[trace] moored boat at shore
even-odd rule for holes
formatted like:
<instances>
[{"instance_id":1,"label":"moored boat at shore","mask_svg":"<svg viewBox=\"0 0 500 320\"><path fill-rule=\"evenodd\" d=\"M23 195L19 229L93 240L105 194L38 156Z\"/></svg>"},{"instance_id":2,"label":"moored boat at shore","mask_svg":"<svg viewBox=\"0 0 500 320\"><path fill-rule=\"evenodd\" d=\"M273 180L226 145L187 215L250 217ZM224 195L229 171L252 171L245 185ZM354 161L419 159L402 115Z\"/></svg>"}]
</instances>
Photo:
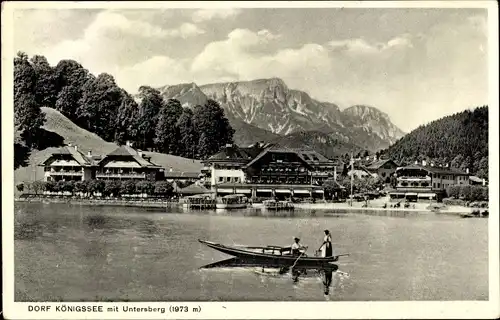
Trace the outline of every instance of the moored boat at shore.
<instances>
[{"instance_id":1,"label":"moored boat at shore","mask_svg":"<svg viewBox=\"0 0 500 320\"><path fill-rule=\"evenodd\" d=\"M218 209L242 209L247 208L248 204L248 199L245 195L239 194L231 194L233 195L228 195L220 198L217 200L216 207Z\"/></svg>"},{"instance_id":2,"label":"moored boat at shore","mask_svg":"<svg viewBox=\"0 0 500 320\"><path fill-rule=\"evenodd\" d=\"M206 195L203 194L199 195L195 195L186 197L181 199L180 202L185 209L214 209L216 206L216 200L212 199L210 195Z\"/></svg>"},{"instance_id":3,"label":"moored boat at shore","mask_svg":"<svg viewBox=\"0 0 500 320\"><path fill-rule=\"evenodd\" d=\"M263 203L265 209L270 210L293 210L294 208L294 206L292 202L288 201L287 201L265 200Z\"/></svg>"}]
</instances>

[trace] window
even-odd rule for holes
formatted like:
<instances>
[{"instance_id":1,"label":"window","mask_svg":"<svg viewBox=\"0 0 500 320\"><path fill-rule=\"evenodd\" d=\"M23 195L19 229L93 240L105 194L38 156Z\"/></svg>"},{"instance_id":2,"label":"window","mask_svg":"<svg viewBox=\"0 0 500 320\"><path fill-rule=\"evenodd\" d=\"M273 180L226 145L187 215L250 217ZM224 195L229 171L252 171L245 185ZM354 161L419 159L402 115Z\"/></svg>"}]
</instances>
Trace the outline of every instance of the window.
<instances>
[{"instance_id":1,"label":"window","mask_svg":"<svg viewBox=\"0 0 500 320\"><path fill-rule=\"evenodd\" d=\"M441 188L441 183L437 183L437 188Z\"/></svg>"},{"instance_id":2,"label":"window","mask_svg":"<svg viewBox=\"0 0 500 320\"><path fill-rule=\"evenodd\" d=\"M231 177L226 177L226 182L231 182Z\"/></svg>"},{"instance_id":3,"label":"window","mask_svg":"<svg viewBox=\"0 0 500 320\"><path fill-rule=\"evenodd\" d=\"M223 182L224 181L224 177L219 177L219 182Z\"/></svg>"},{"instance_id":4,"label":"window","mask_svg":"<svg viewBox=\"0 0 500 320\"><path fill-rule=\"evenodd\" d=\"M238 183L239 181L240 183L239 178L239 177L234 177L234 182Z\"/></svg>"},{"instance_id":5,"label":"window","mask_svg":"<svg viewBox=\"0 0 500 320\"><path fill-rule=\"evenodd\" d=\"M386 172L382 172L381 176L382 174L382 177L386 177Z\"/></svg>"}]
</instances>

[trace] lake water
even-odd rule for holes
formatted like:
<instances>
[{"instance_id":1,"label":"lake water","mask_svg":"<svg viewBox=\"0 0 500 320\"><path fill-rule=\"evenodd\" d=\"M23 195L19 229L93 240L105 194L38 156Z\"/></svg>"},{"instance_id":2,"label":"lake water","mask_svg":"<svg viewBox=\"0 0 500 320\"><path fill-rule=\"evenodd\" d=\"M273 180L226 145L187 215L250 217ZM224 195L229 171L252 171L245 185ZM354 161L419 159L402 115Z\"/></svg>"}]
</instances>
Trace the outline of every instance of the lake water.
<instances>
[{"instance_id":1,"label":"lake water","mask_svg":"<svg viewBox=\"0 0 500 320\"><path fill-rule=\"evenodd\" d=\"M289 216L281 212L279 217L270 215L263 217L251 210L230 215L226 213L206 212L187 213L180 209L155 209L59 204L15 203L15 301L264 301L268 300L311 301L337 300L341 301L428 300L488 300L488 254L487 219L462 219L458 217L425 213L412 213L390 216L355 213L324 218L325 212L297 211ZM321 279L310 275L294 284L289 275L263 274L251 269L198 269L203 265L230 257L198 243L197 239L205 239L225 244L266 245L291 245L293 236L299 236L312 254L322 241L323 229L331 230L336 253L351 253L339 259L339 272L334 277L330 295L324 296Z\"/></svg>"}]
</instances>

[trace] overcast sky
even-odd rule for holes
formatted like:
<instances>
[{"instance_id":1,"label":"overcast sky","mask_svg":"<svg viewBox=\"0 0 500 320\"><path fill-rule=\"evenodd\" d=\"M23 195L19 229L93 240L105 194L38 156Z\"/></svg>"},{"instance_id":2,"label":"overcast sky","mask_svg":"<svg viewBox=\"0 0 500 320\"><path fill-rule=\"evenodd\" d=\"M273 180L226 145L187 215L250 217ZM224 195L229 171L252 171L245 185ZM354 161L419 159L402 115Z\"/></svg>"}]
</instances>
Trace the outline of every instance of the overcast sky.
<instances>
[{"instance_id":1,"label":"overcast sky","mask_svg":"<svg viewBox=\"0 0 500 320\"><path fill-rule=\"evenodd\" d=\"M113 75L120 86L133 93L142 85L160 86L185 82L205 83L279 77L291 88L306 91L315 99L337 103L342 109L354 104L372 105L389 114L394 123L405 131L410 131L419 125L471 107L488 104L487 31L487 11L480 9L367 9L353 8L301 9L209 9L189 10L185 9L59 10L16 10L14 14L14 47L31 55L42 54L54 65L61 59L75 59L95 74L107 72Z\"/></svg>"}]
</instances>

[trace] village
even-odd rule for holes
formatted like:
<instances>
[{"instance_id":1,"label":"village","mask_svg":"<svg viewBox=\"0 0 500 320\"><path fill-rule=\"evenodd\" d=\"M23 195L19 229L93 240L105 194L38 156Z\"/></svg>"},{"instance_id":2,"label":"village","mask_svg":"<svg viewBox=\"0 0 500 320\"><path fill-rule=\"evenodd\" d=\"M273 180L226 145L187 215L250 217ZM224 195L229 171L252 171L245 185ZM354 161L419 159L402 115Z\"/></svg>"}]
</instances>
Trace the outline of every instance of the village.
<instances>
[{"instance_id":1,"label":"village","mask_svg":"<svg viewBox=\"0 0 500 320\"><path fill-rule=\"evenodd\" d=\"M60 148L37 165L44 168L43 181L21 184L16 187L22 194L19 200L36 198L69 200L90 199L105 202L111 200L127 199L127 202L179 202L182 198L197 204L212 204L215 208L215 200L240 194L253 204L272 201L289 202L300 208L366 208L393 209L397 208L419 210L443 208L443 204L461 207L457 211L464 211L464 207L486 207L488 196L487 181L471 174L448 166L439 166L424 161L401 167L391 159L377 159L376 155L352 159L348 164L339 159L329 159L317 152L309 149L292 149L273 144L258 143L243 148L233 144L227 144L221 151L202 161L203 167L199 172L181 172L154 163L148 153L134 148L129 141L108 154L102 155L81 152L76 145L68 145Z\"/></svg>"}]
</instances>

